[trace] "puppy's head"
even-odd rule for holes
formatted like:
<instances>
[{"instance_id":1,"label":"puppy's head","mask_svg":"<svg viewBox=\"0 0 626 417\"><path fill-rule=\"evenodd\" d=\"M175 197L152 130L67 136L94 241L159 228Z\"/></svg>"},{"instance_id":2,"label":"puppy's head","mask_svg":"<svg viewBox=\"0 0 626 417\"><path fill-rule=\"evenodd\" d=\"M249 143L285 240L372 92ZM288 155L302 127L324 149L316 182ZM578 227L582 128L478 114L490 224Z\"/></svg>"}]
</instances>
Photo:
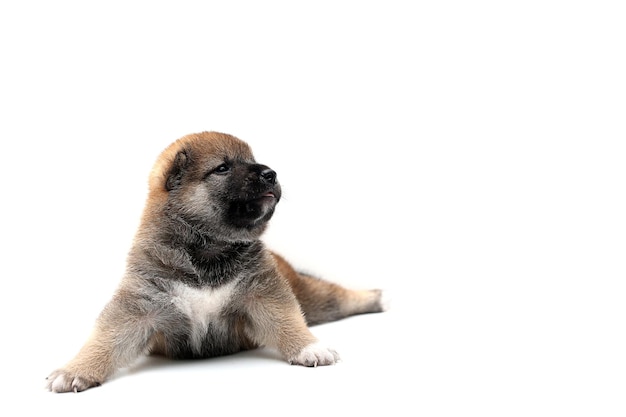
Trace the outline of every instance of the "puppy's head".
<instances>
[{"instance_id":1,"label":"puppy's head","mask_svg":"<svg viewBox=\"0 0 626 417\"><path fill-rule=\"evenodd\" d=\"M213 238L231 241L244 241L256 239L264 230L281 196L281 189L274 171L264 165L256 163L250 148L246 143L232 136L214 132L204 132L186 136L175 142L166 149L157 160L150 177L150 195L148 204L164 214L190 225L195 230L209 235Z\"/></svg>"}]
</instances>

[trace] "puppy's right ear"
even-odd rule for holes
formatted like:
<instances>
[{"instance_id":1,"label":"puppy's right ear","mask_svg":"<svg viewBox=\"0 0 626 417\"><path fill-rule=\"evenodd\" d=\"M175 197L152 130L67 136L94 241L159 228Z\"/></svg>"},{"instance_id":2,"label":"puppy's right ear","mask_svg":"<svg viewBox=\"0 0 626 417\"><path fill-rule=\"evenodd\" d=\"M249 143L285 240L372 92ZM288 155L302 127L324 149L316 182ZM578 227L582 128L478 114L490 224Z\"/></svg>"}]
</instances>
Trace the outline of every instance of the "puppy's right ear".
<instances>
[{"instance_id":1,"label":"puppy's right ear","mask_svg":"<svg viewBox=\"0 0 626 417\"><path fill-rule=\"evenodd\" d=\"M184 174L188 166L190 161L190 157L188 151L184 150L180 150L176 155L170 167L166 177L165 187L168 192L180 186Z\"/></svg>"}]
</instances>

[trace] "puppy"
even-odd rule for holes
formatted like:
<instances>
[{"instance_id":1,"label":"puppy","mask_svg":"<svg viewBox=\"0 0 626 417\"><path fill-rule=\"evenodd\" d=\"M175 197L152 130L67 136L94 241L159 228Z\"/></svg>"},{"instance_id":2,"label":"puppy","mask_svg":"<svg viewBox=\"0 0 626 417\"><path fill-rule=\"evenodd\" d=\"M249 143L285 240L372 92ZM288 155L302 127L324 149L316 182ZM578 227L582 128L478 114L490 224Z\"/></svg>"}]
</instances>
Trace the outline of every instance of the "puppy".
<instances>
[{"instance_id":1,"label":"puppy","mask_svg":"<svg viewBox=\"0 0 626 417\"><path fill-rule=\"evenodd\" d=\"M214 132L187 135L172 144L157 159L149 179L149 193L139 228L128 256L126 272L117 290L98 318L91 336L73 360L47 377L47 388L54 392L78 392L100 385L118 369L129 366L142 354L160 354L170 358L204 358L229 354L262 346L274 347L289 363L307 366L330 365L339 360L336 352L319 344L307 326L340 319L351 315L384 311L380 290L355 291L297 272L281 257L265 248L260 238L281 197L281 188L272 169L256 162L248 144L232 136Z\"/></svg>"}]
</instances>

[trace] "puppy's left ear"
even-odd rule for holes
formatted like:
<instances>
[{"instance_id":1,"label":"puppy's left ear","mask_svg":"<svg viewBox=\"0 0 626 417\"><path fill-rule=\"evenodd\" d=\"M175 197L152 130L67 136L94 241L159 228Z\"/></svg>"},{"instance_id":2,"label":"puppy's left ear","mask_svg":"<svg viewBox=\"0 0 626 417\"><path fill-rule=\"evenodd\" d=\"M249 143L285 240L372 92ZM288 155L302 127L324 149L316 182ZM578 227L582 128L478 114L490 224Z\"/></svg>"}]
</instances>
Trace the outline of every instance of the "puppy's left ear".
<instances>
[{"instance_id":1,"label":"puppy's left ear","mask_svg":"<svg viewBox=\"0 0 626 417\"><path fill-rule=\"evenodd\" d=\"M176 188L181 184L183 175L188 167L190 162L190 156L188 150L180 150L176 155L170 167L166 177L165 187L168 192Z\"/></svg>"}]
</instances>

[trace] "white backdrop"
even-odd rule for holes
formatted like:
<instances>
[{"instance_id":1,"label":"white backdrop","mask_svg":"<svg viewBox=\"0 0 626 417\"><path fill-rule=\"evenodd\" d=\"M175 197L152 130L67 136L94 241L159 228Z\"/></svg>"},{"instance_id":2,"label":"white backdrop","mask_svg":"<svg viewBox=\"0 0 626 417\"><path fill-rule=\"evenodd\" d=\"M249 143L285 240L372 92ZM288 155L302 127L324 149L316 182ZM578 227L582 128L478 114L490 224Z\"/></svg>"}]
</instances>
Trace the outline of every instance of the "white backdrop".
<instances>
[{"instance_id":1,"label":"white backdrop","mask_svg":"<svg viewBox=\"0 0 626 417\"><path fill-rule=\"evenodd\" d=\"M548 0L519 2L345 2L100 2L3 2L0 6L0 93L2 272L2 407L24 409L24 415L70 415L121 412L126 407L157 415L172 411L211 414L273 411L276 415L382 413L386 415L621 415L625 414L625 216L626 14L616 1L561 2ZM338 366L310 371L287 366L265 351L197 363L147 362L99 388L77 395L52 395L43 389L43 378L74 355L118 282L145 199L148 173L159 152L179 136L205 130L226 131L250 143L259 161L275 168L285 191L265 241L302 268L353 287L382 287L391 291L394 306L388 313L358 317L314 328L314 332L341 352L343 360Z\"/></svg>"}]
</instances>

